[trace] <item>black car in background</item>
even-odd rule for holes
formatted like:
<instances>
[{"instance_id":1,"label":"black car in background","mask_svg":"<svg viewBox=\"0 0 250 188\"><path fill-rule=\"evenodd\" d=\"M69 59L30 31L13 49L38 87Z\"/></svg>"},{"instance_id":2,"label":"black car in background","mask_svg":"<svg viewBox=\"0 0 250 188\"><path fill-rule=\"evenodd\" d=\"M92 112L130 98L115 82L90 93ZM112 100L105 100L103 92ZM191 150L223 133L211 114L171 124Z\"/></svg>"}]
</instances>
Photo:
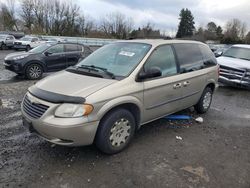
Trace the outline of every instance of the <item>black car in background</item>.
<instances>
[{"instance_id":1,"label":"black car in background","mask_svg":"<svg viewBox=\"0 0 250 188\"><path fill-rule=\"evenodd\" d=\"M6 56L4 62L5 68L14 72L20 75L25 75L26 78L31 79L37 79L41 78L42 74L45 72L50 72L62 70L68 67L76 64L79 60L83 59L93 52L88 46L80 44L72 43L45 43L27 52L22 52L12 53Z\"/></svg>"}]
</instances>

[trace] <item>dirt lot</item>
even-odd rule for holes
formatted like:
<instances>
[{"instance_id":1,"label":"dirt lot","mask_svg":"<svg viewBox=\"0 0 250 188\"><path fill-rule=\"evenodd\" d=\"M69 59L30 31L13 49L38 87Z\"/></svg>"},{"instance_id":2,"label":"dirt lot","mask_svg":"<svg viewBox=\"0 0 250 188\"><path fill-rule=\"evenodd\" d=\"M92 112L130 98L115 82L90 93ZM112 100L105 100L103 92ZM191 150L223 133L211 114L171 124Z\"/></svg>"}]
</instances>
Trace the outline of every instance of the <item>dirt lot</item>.
<instances>
[{"instance_id":1,"label":"dirt lot","mask_svg":"<svg viewBox=\"0 0 250 188\"><path fill-rule=\"evenodd\" d=\"M35 81L28 81L15 77L13 73L3 69L3 60L8 51L0 51L0 97L1 101L0 114L0 187L58 187L62 188L81 187L163 187L216 187L237 188L250 187L250 92L227 87L220 87L215 94L211 110L204 116L204 123L200 124L190 121L170 121L162 119L142 127L138 132L129 148L118 154L111 156L104 155L93 146L68 148L53 145L31 134L22 126L20 108L20 102L28 87L32 85ZM179 113L184 114L190 114L194 117L199 117L191 108ZM180 136L183 140L178 140L175 136Z\"/></svg>"}]
</instances>

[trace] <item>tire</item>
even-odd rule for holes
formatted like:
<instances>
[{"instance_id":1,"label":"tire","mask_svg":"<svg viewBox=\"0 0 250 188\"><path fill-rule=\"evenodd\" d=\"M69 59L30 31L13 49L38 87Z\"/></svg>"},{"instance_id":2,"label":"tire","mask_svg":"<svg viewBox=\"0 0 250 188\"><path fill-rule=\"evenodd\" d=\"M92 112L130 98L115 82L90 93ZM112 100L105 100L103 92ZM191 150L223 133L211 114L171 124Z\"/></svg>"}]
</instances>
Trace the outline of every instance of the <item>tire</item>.
<instances>
[{"instance_id":1,"label":"tire","mask_svg":"<svg viewBox=\"0 0 250 188\"><path fill-rule=\"evenodd\" d=\"M198 103L194 106L195 110L200 114L206 113L209 109L212 101L213 92L211 88L210 87L206 87L203 92L201 98L200 98Z\"/></svg>"},{"instance_id":2,"label":"tire","mask_svg":"<svg viewBox=\"0 0 250 188\"><path fill-rule=\"evenodd\" d=\"M29 64L25 70L25 77L31 80L35 80L38 79L42 77L43 71L42 66L38 64L30 64L30 66Z\"/></svg>"},{"instance_id":3,"label":"tire","mask_svg":"<svg viewBox=\"0 0 250 188\"><path fill-rule=\"evenodd\" d=\"M31 49L30 45L27 45L26 47L26 51L29 51Z\"/></svg>"},{"instance_id":4,"label":"tire","mask_svg":"<svg viewBox=\"0 0 250 188\"><path fill-rule=\"evenodd\" d=\"M6 46L3 42L1 45L1 49L4 50L6 50Z\"/></svg>"},{"instance_id":5,"label":"tire","mask_svg":"<svg viewBox=\"0 0 250 188\"><path fill-rule=\"evenodd\" d=\"M114 154L120 152L126 148L129 144L133 137L135 133L135 129L136 125L134 116L128 110L124 109L117 109L113 111L112 111L105 116L103 120L101 120L96 136L95 143L98 148L99 149L103 152L107 154Z\"/></svg>"}]
</instances>

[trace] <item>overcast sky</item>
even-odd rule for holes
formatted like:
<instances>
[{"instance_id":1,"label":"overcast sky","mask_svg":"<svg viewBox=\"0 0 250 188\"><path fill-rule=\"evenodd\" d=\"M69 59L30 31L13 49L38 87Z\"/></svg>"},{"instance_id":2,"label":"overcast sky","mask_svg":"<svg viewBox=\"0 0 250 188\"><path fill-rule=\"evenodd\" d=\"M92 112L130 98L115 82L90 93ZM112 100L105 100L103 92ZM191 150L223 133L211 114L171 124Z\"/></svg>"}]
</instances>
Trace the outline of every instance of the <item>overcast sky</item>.
<instances>
[{"instance_id":1,"label":"overcast sky","mask_svg":"<svg viewBox=\"0 0 250 188\"><path fill-rule=\"evenodd\" d=\"M134 22L134 26L137 27L144 25L148 22L152 23L154 26L167 34L175 33L177 29L179 21L178 19L179 13L182 8L187 8L191 10L195 19L195 26L197 27L201 26L205 27L209 21L214 21L218 25L224 26L227 21L233 18L237 18L247 24L248 30L250 27L250 0L77 0L79 4L84 12L84 14L88 15L97 20L99 20L105 15L111 12L119 12L129 17L133 18Z\"/></svg>"}]
</instances>

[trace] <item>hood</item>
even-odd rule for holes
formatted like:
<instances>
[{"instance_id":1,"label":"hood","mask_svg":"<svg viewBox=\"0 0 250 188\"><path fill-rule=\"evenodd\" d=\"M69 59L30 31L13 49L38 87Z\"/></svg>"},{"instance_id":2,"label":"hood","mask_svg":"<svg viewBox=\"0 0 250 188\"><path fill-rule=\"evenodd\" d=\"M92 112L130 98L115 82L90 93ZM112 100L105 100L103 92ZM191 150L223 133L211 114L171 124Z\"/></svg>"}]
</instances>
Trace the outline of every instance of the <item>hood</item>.
<instances>
[{"instance_id":1,"label":"hood","mask_svg":"<svg viewBox=\"0 0 250 188\"><path fill-rule=\"evenodd\" d=\"M43 90L47 91L64 95L73 96L86 97L95 92L113 83L117 82L117 80L115 80L100 78L82 75L69 72L66 71L62 71L47 77L36 83L36 87Z\"/></svg>"},{"instance_id":2,"label":"hood","mask_svg":"<svg viewBox=\"0 0 250 188\"><path fill-rule=\"evenodd\" d=\"M6 56L5 59L6 60L11 60L15 57L21 56L25 56L26 57L34 53L26 52L14 52L16 53L11 53Z\"/></svg>"},{"instance_id":3,"label":"hood","mask_svg":"<svg viewBox=\"0 0 250 188\"><path fill-rule=\"evenodd\" d=\"M234 58L222 56L221 56L217 58L217 61L219 65L227 66L229 67L236 68L245 69L249 69L250 71L250 61L246 60L245 60Z\"/></svg>"}]
</instances>

